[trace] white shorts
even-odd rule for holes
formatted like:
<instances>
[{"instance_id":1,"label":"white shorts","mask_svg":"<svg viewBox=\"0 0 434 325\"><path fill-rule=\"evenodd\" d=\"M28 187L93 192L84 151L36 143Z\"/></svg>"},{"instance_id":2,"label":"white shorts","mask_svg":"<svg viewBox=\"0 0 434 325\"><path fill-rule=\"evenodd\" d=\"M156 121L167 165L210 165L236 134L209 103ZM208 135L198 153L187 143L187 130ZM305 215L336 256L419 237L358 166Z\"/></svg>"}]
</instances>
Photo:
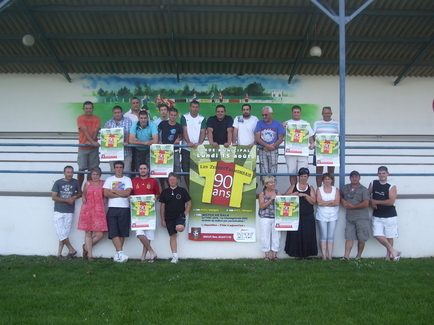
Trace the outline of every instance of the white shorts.
<instances>
[{"instance_id":1,"label":"white shorts","mask_svg":"<svg viewBox=\"0 0 434 325\"><path fill-rule=\"evenodd\" d=\"M398 236L398 226L397 217L381 218L380 218L373 216L372 219L373 236L382 236L386 238L397 238Z\"/></svg>"},{"instance_id":2,"label":"white shorts","mask_svg":"<svg viewBox=\"0 0 434 325\"><path fill-rule=\"evenodd\" d=\"M293 174L297 174L299 170L299 169L303 167L308 168L308 157L306 156L297 156L285 155L285 158L287 166L288 173Z\"/></svg>"},{"instance_id":3,"label":"white shorts","mask_svg":"<svg viewBox=\"0 0 434 325\"><path fill-rule=\"evenodd\" d=\"M53 219L56 230L59 240L59 241L63 241L63 240L68 238L69 236L72 223L73 213L66 213L56 212L55 210L54 215L54 219Z\"/></svg>"},{"instance_id":4,"label":"white shorts","mask_svg":"<svg viewBox=\"0 0 434 325\"><path fill-rule=\"evenodd\" d=\"M151 241L152 240L154 240L155 236L154 238L155 231L153 230L136 230L136 236L138 237L140 235L144 235L147 239Z\"/></svg>"}]
</instances>

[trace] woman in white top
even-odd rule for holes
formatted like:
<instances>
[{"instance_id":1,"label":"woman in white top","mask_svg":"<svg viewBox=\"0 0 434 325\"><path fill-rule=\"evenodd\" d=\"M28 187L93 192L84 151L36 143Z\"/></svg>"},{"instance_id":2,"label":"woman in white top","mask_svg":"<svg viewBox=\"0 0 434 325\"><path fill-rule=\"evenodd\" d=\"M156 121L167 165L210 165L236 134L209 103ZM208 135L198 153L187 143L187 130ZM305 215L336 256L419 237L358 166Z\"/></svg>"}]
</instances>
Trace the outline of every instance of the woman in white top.
<instances>
[{"instance_id":1,"label":"woman in white top","mask_svg":"<svg viewBox=\"0 0 434 325\"><path fill-rule=\"evenodd\" d=\"M318 208L317 206L316 217L317 222L320 232L320 244L323 260L327 259L332 260L333 245L335 228L337 223L340 200L340 193L338 189L333 186L334 182L334 176L326 172L322 177L323 186L320 187L316 193Z\"/></svg>"}]
</instances>

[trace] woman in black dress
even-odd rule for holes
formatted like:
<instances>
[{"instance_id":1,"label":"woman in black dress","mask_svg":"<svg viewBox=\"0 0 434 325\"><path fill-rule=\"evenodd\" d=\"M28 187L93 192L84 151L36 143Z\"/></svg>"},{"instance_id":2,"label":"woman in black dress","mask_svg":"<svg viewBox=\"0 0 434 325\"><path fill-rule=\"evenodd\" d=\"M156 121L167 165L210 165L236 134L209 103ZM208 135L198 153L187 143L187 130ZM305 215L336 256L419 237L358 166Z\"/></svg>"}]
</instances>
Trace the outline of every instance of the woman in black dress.
<instances>
[{"instance_id":1,"label":"woman in black dress","mask_svg":"<svg viewBox=\"0 0 434 325\"><path fill-rule=\"evenodd\" d=\"M298 182L292 185L283 195L295 195L299 196L299 227L297 231L288 231L285 246L285 252L290 256L302 259L318 255L318 250L316 236L315 218L313 206L316 201L315 189L307 183L310 174L308 168L300 168L299 173L298 171L299 178Z\"/></svg>"}]
</instances>

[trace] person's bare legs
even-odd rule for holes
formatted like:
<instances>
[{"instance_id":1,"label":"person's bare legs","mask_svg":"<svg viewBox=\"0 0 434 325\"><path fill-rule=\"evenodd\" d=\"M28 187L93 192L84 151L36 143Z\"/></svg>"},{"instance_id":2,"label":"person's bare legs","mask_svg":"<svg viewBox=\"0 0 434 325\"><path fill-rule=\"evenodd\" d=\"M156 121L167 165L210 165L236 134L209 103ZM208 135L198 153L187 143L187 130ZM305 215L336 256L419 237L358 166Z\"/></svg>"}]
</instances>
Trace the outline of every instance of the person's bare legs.
<instances>
[{"instance_id":1,"label":"person's bare legs","mask_svg":"<svg viewBox=\"0 0 434 325\"><path fill-rule=\"evenodd\" d=\"M297 176L291 176L289 177L290 181L290 185L291 185L295 184L297 180Z\"/></svg>"},{"instance_id":2,"label":"person's bare legs","mask_svg":"<svg viewBox=\"0 0 434 325\"><path fill-rule=\"evenodd\" d=\"M347 240L345 244L345 252L344 257L348 259L349 259L349 256L354 243L354 241L352 240Z\"/></svg>"},{"instance_id":3,"label":"person's bare legs","mask_svg":"<svg viewBox=\"0 0 434 325\"><path fill-rule=\"evenodd\" d=\"M170 236L170 246L172 253L177 253L177 235L176 233Z\"/></svg>"},{"instance_id":4,"label":"person's bare legs","mask_svg":"<svg viewBox=\"0 0 434 325\"><path fill-rule=\"evenodd\" d=\"M113 238L112 239L113 245L114 245L117 252L119 251L123 251L124 238L122 237L115 237Z\"/></svg>"},{"instance_id":5,"label":"person's bare legs","mask_svg":"<svg viewBox=\"0 0 434 325\"><path fill-rule=\"evenodd\" d=\"M88 258L93 258L92 247L96 245L103 237L104 233L100 231L94 232L90 231L86 231L85 234L85 248L88 253Z\"/></svg>"},{"instance_id":6,"label":"person's bare legs","mask_svg":"<svg viewBox=\"0 0 434 325\"><path fill-rule=\"evenodd\" d=\"M144 260L146 257L147 252L149 251L151 260L152 259L155 258L157 255L150 244L151 242L147 237L143 235L139 235L138 237L144 247L142 254L141 260Z\"/></svg>"},{"instance_id":7,"label":"person's bare legs","mask_svg":"<svg viewBox=\"0 0 434 325\"><path fill-rule=\"evenodd\" d=\"M334 242L327 242L327 256L329 260L332 260L332 256L333 252Z\"/></svg>"},{"instance_id":8,"label":"person's bare legs","mask_svg":"<svg viewBox=\"0 0 434 325\"><path fill-rule=\"evenodd\" d=\"M393 238L389 239L383 236L374 236L385 248L386 246L388 256L390 260L390 254L394 258L398 256L399 252L393 248ZM391 239L391 243L390 241ZM387 257L386 258L387 260Z\"/></svg>"},{"instance_id":9,"label":"person's bare legs","mask_svg":"<svg viewBox=\"0 0 434 325\"><path fill-rule=\"evenodd\" d=\"M64 245L63 241L59 241L58 250L57 256L60 257L58 256L62 256L62 252L64 247Z\"/></svg>"},{"instance_id":10,"label":"person's bare legs","mask_svg":"<svg viewBox=\"0 0 434 325\"><path fill-rule=\"evenodd\" d=\"M365 242L362 242L358 241L358 249L357 253L356 258L361 258L363 251L365 247Z\"/></svg>"},{"instance_id":11,"label":"person's bare legs","mask_svg":"<svg viewBox=\"0 0 434 325\"><path fill-rule=\"evenodd\" d=\"M321 252L323 261L327 259L327 255L326 251L327 247L327 242L325 242L321 241L320 244Z\"/></svg>"},{"instance_id":12,"label":"person's bare legs","mask_svg":"<svg viewBox=\"0 0 434 325\"><path fill-rule=\"evenodd\" d=\"M185 182L188 189L189 189L190 179L189 180L189 175L184 175Z\"/></svg>"},{"instance_id":13,"label":"person's bare legs","mask_svg":"<svg viewBox=\"0 0 434 325\"><path fill-rule=\"evenodd\" d=\"M80 173L78 173L77 176L78 183L79 185L79 189L82 190L82 186L84 181L84 174ZM84 171L87 169L79 169L79 171Z\"/></svg>"}]
</instances>

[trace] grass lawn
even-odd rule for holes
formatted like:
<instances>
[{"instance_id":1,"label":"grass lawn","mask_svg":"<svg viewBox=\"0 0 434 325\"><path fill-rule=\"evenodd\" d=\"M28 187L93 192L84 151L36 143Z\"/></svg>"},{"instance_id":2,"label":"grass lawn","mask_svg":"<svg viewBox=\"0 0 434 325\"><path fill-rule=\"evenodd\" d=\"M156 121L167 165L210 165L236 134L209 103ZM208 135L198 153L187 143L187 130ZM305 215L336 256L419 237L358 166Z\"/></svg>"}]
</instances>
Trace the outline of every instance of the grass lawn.
<instances>
[{"instance_id":1,"label":"grass lawn","mask_svg":"<svg viewBox=\"0 0 434 325\"><path fill-rule=\"evenodd\" d=\"M90 262L77 258L67 261L59 261L53 257L19 256L0 256L0 285L1 311L0 324L243 324L432 324L434 320L434 259L403 259L398 263L375 259L352 260L348 262L313 260L298 261L287 259L275 262L249 259L225 260L182 260L175 265L166 260L158 260L153 264L133 260L117 265L107 258Z\"/></svg>"}]
</instances>

